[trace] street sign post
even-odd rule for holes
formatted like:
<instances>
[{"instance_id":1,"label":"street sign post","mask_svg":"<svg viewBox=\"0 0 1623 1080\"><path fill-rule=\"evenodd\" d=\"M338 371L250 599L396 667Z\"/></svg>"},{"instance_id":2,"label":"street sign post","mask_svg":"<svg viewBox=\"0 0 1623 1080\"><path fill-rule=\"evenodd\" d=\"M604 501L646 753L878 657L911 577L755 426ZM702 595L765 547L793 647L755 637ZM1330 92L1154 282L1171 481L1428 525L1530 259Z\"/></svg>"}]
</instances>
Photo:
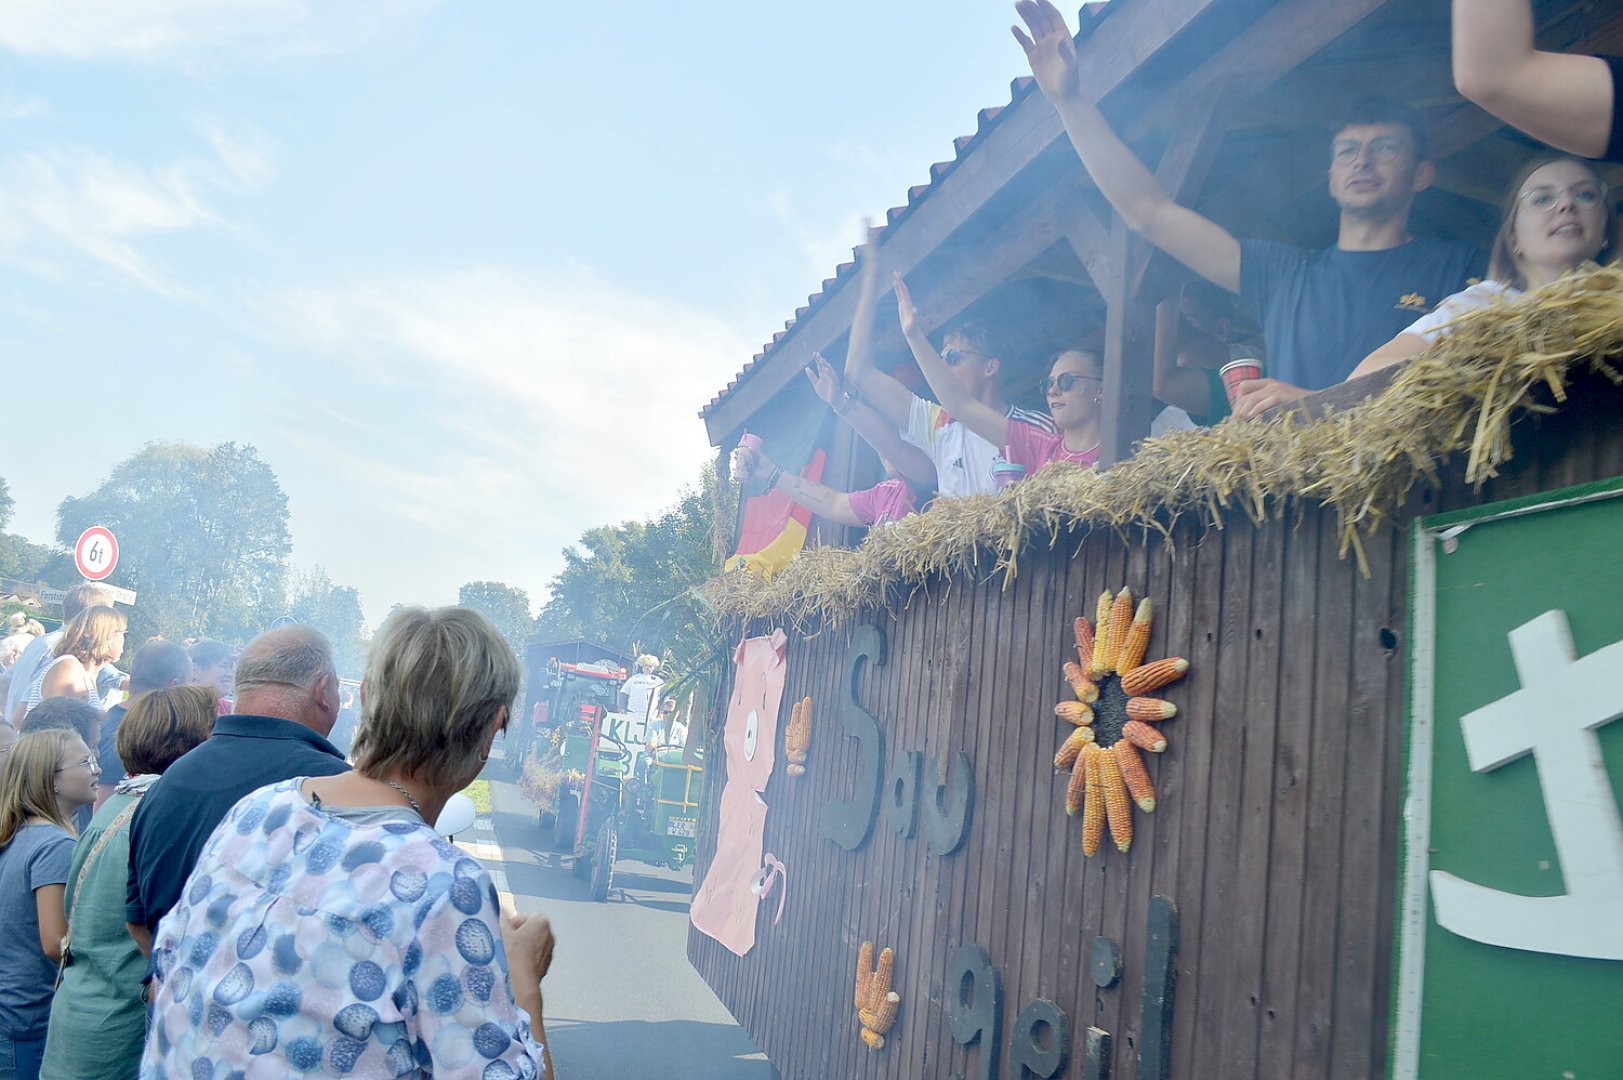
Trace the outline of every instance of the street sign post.
<instances>
[{"instance_id":1,"label":"street sign post","mask_svg":"<svg viewBox=\"0 0 1623 1080\"><path fill-rule=\"evenodd\" d=\"M98 582L104 580L112 574L117 565L119 553L118 543L112 532L104 526L92 526L84 531L77 540L74 549L75 564L78 571L86 580Z\"/></svg>"}]
</instances>

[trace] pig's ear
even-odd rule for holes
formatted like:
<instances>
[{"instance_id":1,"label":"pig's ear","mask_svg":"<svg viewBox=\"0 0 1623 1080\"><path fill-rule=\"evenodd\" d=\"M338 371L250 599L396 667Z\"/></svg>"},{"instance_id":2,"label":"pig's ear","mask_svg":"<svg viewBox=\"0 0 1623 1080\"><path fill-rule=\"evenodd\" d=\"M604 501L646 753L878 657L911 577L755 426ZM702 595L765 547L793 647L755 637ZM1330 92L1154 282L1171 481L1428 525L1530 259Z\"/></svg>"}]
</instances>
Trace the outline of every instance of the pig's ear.
<instances>
[{"instance_id":1,"label":"pig's ear","mask_svg":"<svg viewBox=\"0 0 1623 1080\"><path fill-rule=\"evenodd\" d=\"M783 629L779 628L773 633L769 639L774 651L776 664L782 664L786 657L787 635Z\"/></svg>"},{"instance_id":2,"label":"pig's ear","mask_svg":"<svg viewBox=\"0 0 1623 1080\"><path fill-rule=\"evenodd\" d=\"M744 660L744 655L747 639L741 640L734 652L733 661L736 666L741 666Z\"/></svg>"}]
</instances>

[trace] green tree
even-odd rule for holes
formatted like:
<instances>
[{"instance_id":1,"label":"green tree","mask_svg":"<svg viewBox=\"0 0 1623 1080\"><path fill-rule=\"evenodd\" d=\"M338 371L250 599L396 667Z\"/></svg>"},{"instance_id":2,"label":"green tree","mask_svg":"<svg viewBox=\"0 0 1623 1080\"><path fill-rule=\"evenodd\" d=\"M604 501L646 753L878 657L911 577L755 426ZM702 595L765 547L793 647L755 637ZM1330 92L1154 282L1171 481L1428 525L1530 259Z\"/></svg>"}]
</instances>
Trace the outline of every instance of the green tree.
<instances>
[{"instance_id":1,"label":"green tree","mask_svg":"<svg viewBox=\"0 0 1623 1080\"><path fill-rule=\"evenodd\" d=\"M550 583L549 596L535 622L535 635L550 639L585 637L631 652L648 651L664 657L669 690L678 693L688 687L713 690L720 672L720 648L714 623L699 588L719 570L712 509L716 479L714 468L707 467L698 485L684 490L675 505L654 518L594 528L583 534L578 544L564 551L565 568Z\"/></svg>"},{"instance_id":2,"label":"green tree","mask_svg":"<svg viewBox=\"0 0 1623 1080\"><path fill-rule=\"evenodd\" d=\"M150 443L116 467L95 492L65 499L57 510L57 541L69 546L87 526L105 524L120 538L120 563L111 580L141 593L132 617L132 642L158 632L174 639L195 633L239 642L255 634L280 613L285 601L286 560L291 547L287 500L272 469L252 447L226 443L210 449L182 443Z\"/></svg>"},{"instance_id":3,"label":"green tree","mask_svg":"<svg viewBox=\"0 0 1623 1080\"><path fill-rule=\"evenodd\" d=\"M288 591L290 596L287 614L297 621L322 631L331 641L338 670L342 677L358 678L363 674L368 638L358 591L354 587L335 586L323 568L317 567L308 573L294 574Z\"/></svg>"},{"instance_id":4,"label":"green tree","mask_svg":"<svg viewBox=\"0 0 1623 1080\"><path fill-rule=\"evenodd\" d=\"M30 583L44 578L53 560L53 552L46 546L32 543L23 537L6 531L14 514L15 504L6 481L0 477L0 577L15 579ZM74 579L60 580L61 574L47 582L60 587L74 583Z\"/></svg>"},{"instance_id":5,"label":"green tree","mask_svg":"<svg viewBox=\"0 0 1623 1080\"><path fill-rule=\"evenodd\" d=\"M458 593L458 605L474 608L486 614L521 658L524 654L524 648L530 633L532 619L530 599L524 589L494 581L474 581L462 585Z\"/></svg>"}]
</instances>

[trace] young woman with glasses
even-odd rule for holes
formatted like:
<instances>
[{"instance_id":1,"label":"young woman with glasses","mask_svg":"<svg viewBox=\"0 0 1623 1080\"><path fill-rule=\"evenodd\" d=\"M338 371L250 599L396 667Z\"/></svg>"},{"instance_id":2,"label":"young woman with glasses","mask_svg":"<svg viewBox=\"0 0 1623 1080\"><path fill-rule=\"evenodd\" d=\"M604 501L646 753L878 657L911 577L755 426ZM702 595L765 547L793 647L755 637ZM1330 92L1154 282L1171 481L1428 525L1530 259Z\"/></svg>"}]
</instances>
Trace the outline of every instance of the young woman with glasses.
<instances>
[{"instance_id":1,"label":"young woman with glasses","mask_svg":"<svg viewBox=\"0 0 1623 1080\"><path fill-rule=\"evenodd\" d=\"M60 728L22 734L0 761L0 873L0 999L0 1080L34 1080L39 1076L53 992L66 926L62 900L76 840L70 822L73 811L94 801L98 762L79 734Z\"/></svg>"},{"instance_id":2,"label":"young woman with glasses","mask_svg":"<svg viewBox=\"0 0 1623 1080\"><path fill-rule=\"evenodd\" d=\"M1537 158L1519 171L1507 194L1503 221L1491 250L1488 278L1444 299L1437 307L1361 362L1348 378L1358 377L1411 358L1450 332L1455 321L1466 313L1550 284L1571 271L1589 263L1615 261L1619 247L1619 217L1610 202L1608 189L1593 163L1573 156Z\"/></svg>"}]
</instances>

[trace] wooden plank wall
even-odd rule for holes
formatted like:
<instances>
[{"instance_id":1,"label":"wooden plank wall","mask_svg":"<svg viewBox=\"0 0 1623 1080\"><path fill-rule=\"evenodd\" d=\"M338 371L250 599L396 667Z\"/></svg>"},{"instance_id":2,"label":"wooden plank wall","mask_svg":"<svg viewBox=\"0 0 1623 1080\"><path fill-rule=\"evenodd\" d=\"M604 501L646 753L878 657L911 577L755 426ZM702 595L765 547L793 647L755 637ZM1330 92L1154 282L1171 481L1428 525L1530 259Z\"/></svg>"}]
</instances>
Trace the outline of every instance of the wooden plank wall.
<instances>
[{"instance_id":1,"label":"wooden plank wall","mask_svg":"<svg viewBox=\"0 0 1623 1080\"><path fill-rule=\"evenodd\" d=\"M1310 509L1256 529L1238 518L1219 531L1180 525L1170 544L1154 536L1130 543L1109 532L1072 539L1057 552L1022 555L1018 580L935 581L899 611L870 616L887 634L889 661L862 674L859 699L885 731L886 764L898 749L925 753L923 798L932 791L934 755L962 749L973 762L977 792L971 833L962 850L943 858L891 830L881 809L867 845L849 854L817 835L819 805L851 795L856 743L839 735L838 714L850 627L791 637L786 702L811 694L817 716L809 775L771 779L765 845L787 865L789 893L781 925L771 925L777 897L762 905L757 948L742 960L693 931L689 958L786 1078L916 1078L1031 1075L1011 1067L1014 1017L1034 998L1050 998L1068 1014L1073 1039L1063 1076L1083 1076L1083 1031L1092 1024L1113 1034L1116 1080L1137 1078L1147 910L1154 894L1174 900L1181 918L1170 1076L1187 1079L1363 1078L1384 1075L1400 794L1407 533L1390 528L1365 541L1370 577L1341 557L1334 518ZM1133 850L1082 857L1079 818L1067 819L1051 758L1066 729L1050 710L1064 689L1058 667L1071 651L1069 620L1126 583L1158 606L1149 655L1189 658L1191 674L1166 690L1181 714L1164 725L1170 751L1147 759L1161 799L1154 815L1137 814ZM1613 389L1523 429L1518 460L1478 493L1455 478L1413 500L1413 513L1429 513L1623 474L1620 397ZM980 943L1003 975L1004 1054L997 1071L983 1075L979 1047L961 1048L951 1038L949 965L964 942ZM851 998L858 945L868 939L896 948L901 1014L884 1051L861 1046ZM1088 978L1088 954L1100 934L1119 943L1126 969L1118 986L1097 990ZM704 822L695 879L701 880L713 850L715 821Z\"/></svg>"}]
</instances>

